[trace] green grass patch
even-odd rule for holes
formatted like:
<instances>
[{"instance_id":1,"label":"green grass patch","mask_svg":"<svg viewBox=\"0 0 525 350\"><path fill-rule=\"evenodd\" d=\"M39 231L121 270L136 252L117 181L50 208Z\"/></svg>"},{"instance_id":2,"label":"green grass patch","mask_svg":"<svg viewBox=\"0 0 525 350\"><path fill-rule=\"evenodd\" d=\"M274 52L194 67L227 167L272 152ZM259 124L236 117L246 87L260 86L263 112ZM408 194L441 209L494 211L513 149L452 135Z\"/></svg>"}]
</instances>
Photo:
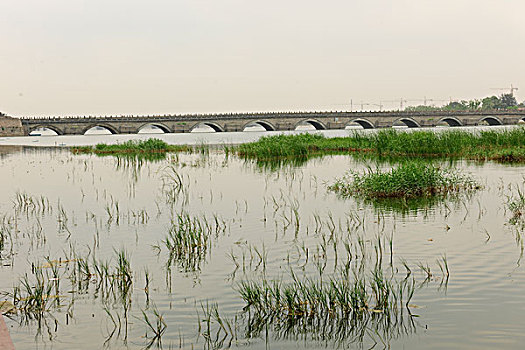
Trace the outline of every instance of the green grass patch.
<instances>
[{"instance_id":1,"label":"green grass patch","mask_svg":"<svg viewBox=\"0 0 525 350\"><path fill-rule=\"evenodd\" d=\"M444 131L440 132L428 131L404 132L389 129L367 134L357 132L348 137L326 138L317 134L281 135L264 137L255 142L239 145L237 151L240 156L260 160L265 160L279 158L305 157L321 153L369 153L377 156L390 157L449 157L479 160L495 160L505 162L525 162L525 128L519 127L510 130L473 132L461 131Z\"/></svg>"},{"instance_id":2,"label":"green grass patch","mask_svg":"<svg viewBox=\"0 0 525 350\"><path fill-rule=\"evenodd\" d=\"M93 147L89 146L78 147L74 147L71 149L73 153L92 153L102 155L129 154L146 154L161 153L174 152L193 151L192 147L185 145L170 145L159 139L152 138L147 140L132 140L119 144L108 144L100 143Z\"/></svg>"},{"instance_id":3,"label":"green grass patch","mask_svg":"<svg viewBox=\"0 0 525 350\"><path fill-rule=\"evenodd\" d=\"M351 171L343 178L336 181L329 189L343 196L357 196L369 199L378 198L390 198L397 197L410 198L439 195L444 195L451 192L458 192L462 190L470 190L479 188L479 185L470 177L448 169L442 169L431 164L420 162L406 162L388 171L374 170L370 168L364 172L359 172Z\"/></svg>"}]
</instances>

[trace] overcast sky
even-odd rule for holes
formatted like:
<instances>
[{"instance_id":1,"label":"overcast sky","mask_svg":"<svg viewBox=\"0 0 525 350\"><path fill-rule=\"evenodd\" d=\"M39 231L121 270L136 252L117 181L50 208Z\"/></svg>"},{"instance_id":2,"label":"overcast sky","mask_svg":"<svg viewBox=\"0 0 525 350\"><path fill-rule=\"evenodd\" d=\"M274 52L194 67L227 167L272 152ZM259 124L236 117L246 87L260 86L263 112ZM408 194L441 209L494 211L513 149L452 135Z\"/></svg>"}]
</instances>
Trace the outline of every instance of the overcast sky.
<instances>
[{"instance_id":1,"label":"overcast sky","mask_svg":"<svg viewBox=\"0 0 525 350\"><path fill-rule=\"evenodd\" d=\"M353 99L355 109L363 101L398 108L399 102L386 102L405 98L414 104L425 97L436 100L476 98L506 92L491 89L514 85L520 88L516 94L520 102L525 96L525 0L346 0L342 1L276 0L259 1L229 0L1 0L0 8L0 110L12 115L156 114L202 112L298 110L348 110Z\"/></svg>"}]
</instances>

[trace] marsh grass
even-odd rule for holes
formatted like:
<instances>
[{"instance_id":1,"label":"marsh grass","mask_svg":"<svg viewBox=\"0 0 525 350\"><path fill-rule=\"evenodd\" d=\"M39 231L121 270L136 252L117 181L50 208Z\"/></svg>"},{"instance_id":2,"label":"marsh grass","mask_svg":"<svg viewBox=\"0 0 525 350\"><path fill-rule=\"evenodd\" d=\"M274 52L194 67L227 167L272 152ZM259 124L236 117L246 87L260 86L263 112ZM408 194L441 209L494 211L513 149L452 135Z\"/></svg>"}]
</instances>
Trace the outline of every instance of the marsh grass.
<instances>
[{"instance_id":1,"label":"marsh grass","mask_svg":"<svg viewBox=\"0 0 525 350\"><path fill-rule=\"evenodd\" d=\"M0 220L0 261L8 257L8 256L12 256L13 252L13 230L11 222L11 218L4 215ZM8 252L8 247L10 248Z\"/></svg>"},{"instance_id":2,"label":"marsh grass","mask_svg":"<svg viewBox=\"0 0 525 350\"><path fill-rule=\"evenodd\" d=\"M510 223L515 225L520 223L525 226L525 193L519 188L518 188L515 195L512 196L508 199L507 204L508 209L512 212L512 216L510 220Z\"/></svg>"},{"instance_id":3,"label":"marsh grass","mask_svg":"<svg viewBox=\"0 0 525 350\"><path fill-rule=\"evenodd\" d=\"M287 283L277 280L243 281L239 283L238 290L239 294L246 304L246 308L250 308L262 313L285 317L320 317L326 315L331 315L341 317L351 317L365 313L380 313L387 314L408 306L412 296L413 280L407 279L398 281L386 273L380 268L376 267L368 275L342 270L326 279L315 279L308 277L300 278L292 272L292 281Z\"/></svg>"},{"instance_id":4,"label":"marsh grass","mask_svg":"<svg viewBox=\"0 0 525 350\"><path fill-rule=\"evenodd\" d=\"M202 317L200 320L200 315L198 312L199 325L197 333L205 339L204 349L211 349L230 348L234 340L237 340L237 317L230 319L225 317L220 313L218 304L206 301L206 303L201 303Z\"/></svg>"},{"instance_id":5,"label":"marsh grass","mask_svg":"<svg viewBox=\"0 0 525 350\"><path fill-rule=\"evenodd\" d=\"M62 301L66 300L71 303L77 293L87 293L90 289L96 298L100 298L104 304L109 301L113 303L125 300L131 295L133 280L129 254L124 250L114 250L115 259L108 261L98 260L88 255L82 257L73 252L71 256L63 259L53 260L46 258L44 263L38 262L32 263L31 274L24 274L10 292L1 292L4 297L10 298L19 315L26 319L38 319L53 309L58 308L62 305Z\"/></svg>"},{"instance_id":6,"label":"marsh grass","mask_svg":"<svg viewBox=\"0 0 525 350\"><path fill-rule=\"evenodd\" d=\"M160 154L170 152L179 152L192 151L193 147L182 145L184 146L170 145L159 139L152 138L145 140L130 140L120 144L108 144L100 143L93 147L87 146L70 148L74 154L81 153L92 153L100 155L105 155L126 154L130 155L145 154Z\"/></svg>"},{"instance_id":7,"label":"marsh grass","mask_svg":"<svg viewBox=\"0 0 525 350\"><path fill-rule=\"evenodd\" d=\"M154 345L158 348L162 348L162 337L167 328L167 325L162 314L158 310L155 306L152 306L150 310L152 315L148 315L148 311L147 313L146 310L141 310L142 315L142 319L141 319L146 326L146 332L144 337L147 341L145 348L148 349Z\"/></svg>"},{"instance_id":8,"label":"marsh grass","mask_svg":"<svg viewBox=\"0 0 525 350\"><path fill-rule=\"evenodd\" d=\"M358 268L353 270L341 269L335 274L323 278L299 277L292 272L292 281L284 282L279 279L263 279L242 281L238 284L237 291L246 304L242 315L247 337L257 337L270 329L276 338L290 338L295 339L299 336L323 342L333 341L340 344L363 343L365 338L375 339L376 335L382 339L388 339L413 332L415 328L408 305L414 294L415 288L415 278L398 279L377 266L367 274Z\"/></svg>"},{"instance_id":9,"label":"marsh grass","mask_svg":"<svg viewBox=\"0 0 525 350\"><path fill-rule=\"evenodd\" d=\"M165 197L166 203L172 205L176 203L179 199L183 202L189 202L189 183L188 179L185 179L182 173L180 173L172 163L163 168L161 175L162 183L162 191Z\"/></svg>"},{"instance_id":10,"label":"marsh grass","mask_svg":"<svg viewBox=\"0 0 525 350\"><path fill-rule=\"evenodd\" d=\"M179 213L171 221L168 233L162 242L168 253L168 258L166 264L168 271L175 262L183 272L197 272L201 270L201 266L205 262L211 246L212 238L215 237L226 230L226 223L215 216L213 222L204 217L193 217L186 213Z\"/></svg>"},{"instance_id":11,"label":"marsh grass","mask_svg":"<svg viewBox=\"0 0 525 350\"><path fill-rule=\"evenodd\" d=\"M427 131L405 132L393 130L381 130L376 133L365 134L356 132L348 137L326 138L318 134L280 135L264 137L254 142L244 144L237 146L237 153L242 157L266 161L279 158L303 158L313 155L331 153L368 153L377 156L402 157L430 157L463 158L479 160L495 160L505 162L525 162L525 128L519 127L510 130L496 131L482 131L478 133L461 131L447 131L439 132Z\"/></svg>"},{"instance_id":12,"label":"marsh grass","mask_svg":"<svg viewBox=\"0 0 525 350\"><path fill-rule=\"evenodd\" d=\"M373 198L391 198L395 197L410 198L440 195L445 195L449 193L456 193L463 190L474 190L479 188L479 185L470 177L449 169L442 169L431 164L411 161L403 163L396 167L388 171L383 171L379 169L369 169L364 172L358 172L352 171L343 178L338 180L333 184L329 186L329 190L333 191L343 196L359 196L370 199Z\"/></svg>"}]
</instances>

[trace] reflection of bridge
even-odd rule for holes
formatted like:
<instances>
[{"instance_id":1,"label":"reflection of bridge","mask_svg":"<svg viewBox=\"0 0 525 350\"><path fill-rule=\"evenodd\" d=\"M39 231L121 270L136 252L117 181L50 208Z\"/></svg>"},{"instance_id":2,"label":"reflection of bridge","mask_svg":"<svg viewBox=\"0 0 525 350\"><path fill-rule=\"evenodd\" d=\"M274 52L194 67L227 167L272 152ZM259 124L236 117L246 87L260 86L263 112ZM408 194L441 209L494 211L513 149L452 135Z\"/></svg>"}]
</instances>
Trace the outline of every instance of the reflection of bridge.
<instances>
[{"instance_id":1,"label":"reflection of bridge","mask_svg":"<svg viewBox=\"0 0 525 350\"><path fill-rule=\"evenodd\" d=\"M22 118L21 122L26 135L38 128L48 128L60 135L83 134L88 130L96 126L105 128L114 134L131 134L138 133L144 126L153 125L168 133L177 133L190 132L194 129L201 126L207 126L216 131L242 131L249 126L258 125L269 131L294 130L298 125L308 124L319 130L328 129L342 129L350 125L359 125L364 128L384 128L399 125L404 125L411 128L416 127L431 127L441 125L457 126L496 125L513 125L525 120L525 111L476 111L454 112L435 111L427 112L285 112L191 115L146 116L130 117L125 116L113 117L78 117L56 118Z\"/></svg>"}]
</instances>

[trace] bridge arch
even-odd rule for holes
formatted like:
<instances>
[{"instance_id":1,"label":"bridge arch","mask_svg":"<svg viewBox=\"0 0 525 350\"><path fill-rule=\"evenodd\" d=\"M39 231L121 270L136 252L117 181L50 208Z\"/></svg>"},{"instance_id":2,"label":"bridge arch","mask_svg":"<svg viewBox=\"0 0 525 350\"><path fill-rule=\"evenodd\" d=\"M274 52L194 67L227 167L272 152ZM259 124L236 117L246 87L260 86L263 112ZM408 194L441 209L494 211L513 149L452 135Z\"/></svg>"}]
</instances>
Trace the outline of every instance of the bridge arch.
<instances>
[{"instance_id":1,"label":"bridge arch","mask_svg":"<svg viewBox=\"0 0 525 350\"><path fill-rule=\"evenodd\" d=\"M478 121L478 124L481 123L485 122L489 124L491 126L499 125L503 125L502 121L498 118L494 116L485 116Z\"/></svg>"},{"instance_id":2,"label":"bridge arch","mask_svg":"<svg viewBox=\"0 0 525 350\"><path fill-rule=\"evenodd\" d=\"M190 132L192 132L196 129L203 126L206 126L212 129L216 132L224 132L224 129L219 125L215 123L211 122L197 122L190 128Z\"/></svg>"},{"instance_id":3,"label":"bridge arch","mask_svg":"<svg viewBox=\"0 0 525 350\"><path fill-rule=\"evenodd\" d=\"M100 127L105 129L109 131L112 134L117 134L119 133L117 129L114 127L108 124L102 123L98 123L96 124L92 124L87 127L83 129L82 134L84 134L91 129L96 127Z\"/></svg>"},{"instance_id":4,"label":"bridge arch","mask_svg":"<svg viewBox=\"0 0 525 350\"><path fill-rule=\"evenodd\" d=\"M309 124L315 128L317 130L326 130L327 128L323 123L315 119L304 119L306 120L302 120L295 124L294 128L295 130L298 126L303 125Z\"/></svg>"},{"instance_id":5,"label":"bridge arch","mask_svg":"<svg viewBox=\"0 0 525 350\"><path fill-rule=\"evenodd\" d=\"M463 125L460 120L454 117L444 117L439 120L437 124L444 123L446 123L451 127L463 126Z\"/></svg>"},{"instance_id":6,"label":"bridge arch","mask_svg":"<svg viewBox=\"0 0 525 350\"><path fill-rule=\"evenodd\" d=\"M258 125L264 128L266 132L267 131L275 131L276 129L276 127L271 123L267 121L263 120L253 120L255 121L250 121L243 126L242 129L243 130L244 130L248 127L254 125Z\"/></svg>"},{"instance_id":7,"label":"bridge arch","mask_svg":"<svg viewBox=\"0 0 525 350\"><path fill-rule=\"evenodd\" d=\"M355 123L359 125L364 129L373 129L374 127L373 123L366 119L362 118L357 118L359 119L354 119L348 122L344 127L351 126L352 123Z\"/></svg>"},{"instance_id":8,"label":"bridge arch","mask_svg":"<svg viewBox=\"0 0 525 350\"><path fill-rule=\"evenodd\" d=\"M395 126L396 123L401 123L405 124L408 128L417 128L421 127L419 123L417 123L414 119L406 117L402 117L394 121L395 122L391 125L394 126Z\"/></svg>"},{"instance_id":9,"label":"bridge arch","mask_svg":"<svg viewBox=\"0 0 525 350\"><path fill-rule=\"evenodd\" d=\"M55 126L42 124L43 125L37 125L30 128L29 127L28 134L29 136L32 132L37 130L41 128L45 128L53 131L58 135L63 135L63 131Z\"/></svg>"},{"instance_id":10,"label":"bridge arch","mask_svg":"<svg viewBox=\"0 0 525 350\"><path fill-rule=\"evenodd\" d=\"M161 123L151 122L153 123L146 123L142 125L138 128L138 132L139 132L144 128L148 126L152 126L156 127L160 129L165 133L171 133L173 132L170 128L165 125Z\"/></svg>"}]
</instances>

